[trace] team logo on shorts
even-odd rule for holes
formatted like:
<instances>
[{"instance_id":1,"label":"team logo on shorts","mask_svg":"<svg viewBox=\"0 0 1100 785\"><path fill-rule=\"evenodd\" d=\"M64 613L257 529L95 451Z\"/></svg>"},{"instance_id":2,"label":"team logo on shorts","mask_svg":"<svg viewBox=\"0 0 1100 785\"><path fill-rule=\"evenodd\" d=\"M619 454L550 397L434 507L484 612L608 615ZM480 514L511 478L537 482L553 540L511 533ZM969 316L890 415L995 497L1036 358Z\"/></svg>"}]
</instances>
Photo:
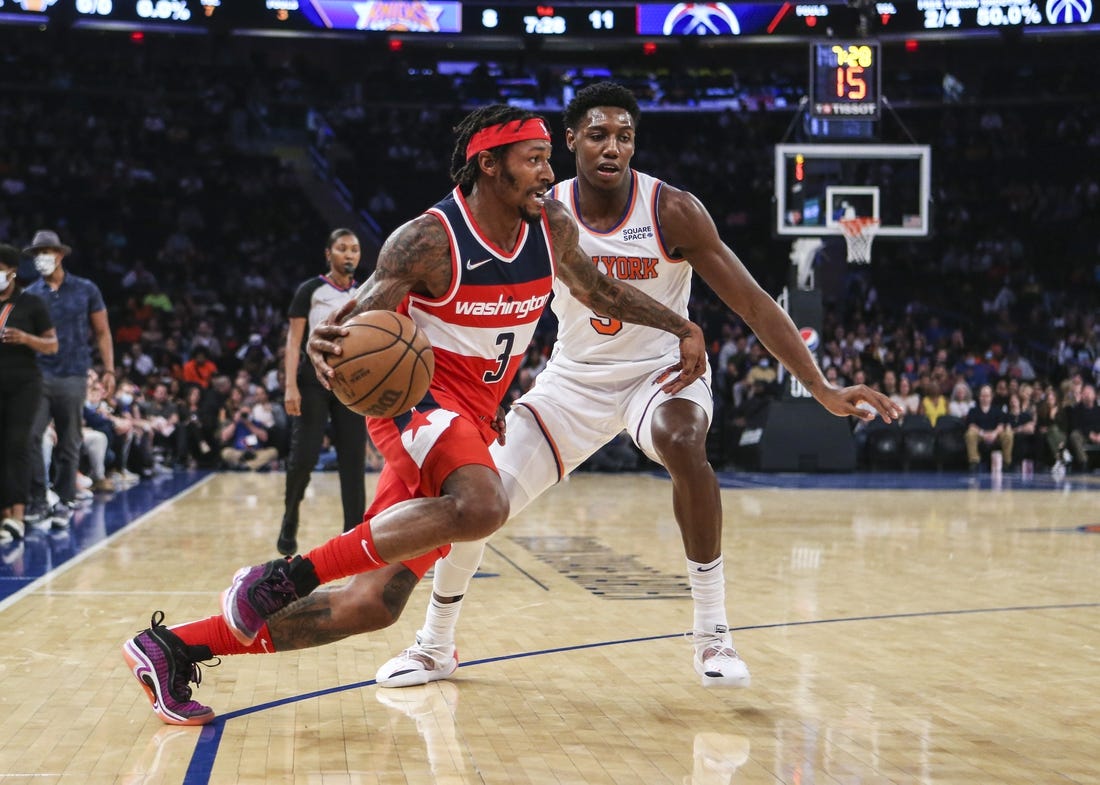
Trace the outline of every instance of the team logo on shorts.
<instances>
[{"instance_id":1,"label":"team logo on shorts","mask_svg":"<svg viewBox=\"0 0 1100 785\"><path fill-rule=\"evenodd\" d=\"M800 329L800 335L805 345L811 352L816 351L820 344L820 338L818 333L813 327L804 327Z\"/></svg>"}]
</instances>

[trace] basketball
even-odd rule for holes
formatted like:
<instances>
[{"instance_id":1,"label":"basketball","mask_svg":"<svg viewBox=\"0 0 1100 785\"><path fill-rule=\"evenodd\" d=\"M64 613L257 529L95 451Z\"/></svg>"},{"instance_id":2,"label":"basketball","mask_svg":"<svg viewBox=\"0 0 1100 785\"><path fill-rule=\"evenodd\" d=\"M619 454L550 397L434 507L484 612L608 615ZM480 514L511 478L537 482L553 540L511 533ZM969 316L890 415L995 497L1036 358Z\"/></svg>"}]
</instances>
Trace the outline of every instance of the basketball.
<instances>
[{"instance_id":1,"label":"basketball","mask_svg":"<svg viewBox=\"0 0 1100 785\"><path fill-rule=\"evenodd\" d=\"M362 312L342 323L350 331L340 339L341 355L329 355L326 359L335 372L331 380L333 392L342 403L354 411L367 417L390 418L407 411L420 401L427 391L434 371L434 356L431 346L423 333L409 317L392 311L379 310Z\"/></svg>"}]
</instances>

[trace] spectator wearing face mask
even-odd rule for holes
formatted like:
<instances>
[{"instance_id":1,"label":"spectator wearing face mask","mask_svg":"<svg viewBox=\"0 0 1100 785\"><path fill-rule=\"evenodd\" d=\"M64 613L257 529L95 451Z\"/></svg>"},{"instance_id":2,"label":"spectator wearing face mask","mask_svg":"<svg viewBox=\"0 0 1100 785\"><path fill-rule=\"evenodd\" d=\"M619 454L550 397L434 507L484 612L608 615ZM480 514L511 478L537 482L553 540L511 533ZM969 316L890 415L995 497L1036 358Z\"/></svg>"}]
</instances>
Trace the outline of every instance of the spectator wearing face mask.
<instances>
[{"instance_id":1,"label":"spectator wearing face mask","mask_svg":"<svg viewBox=\"0 0 1100 785\"><path fill-rule=\"evenodd\" d=\"M49 517L56 526L67 527L76 503L76 479L82 439L82 416L87 384L87 372L93 365L93 339L103 368L101 379L108 395L115 387L114 351L106 307L99 286L87 279L67 272L62 261L73 251L52 230L39 230L24 252L32 256L40 278L27 287L27 291L44 301L57 332L58 348L54 354L38 353L38 363L44 379L44 392L33 421L31 501L26 520L37 520ZM58 439L54 457L54 488L60 500L51 510L45 507L49 470L37 456L42 438L52 418Z\"/></svg>"},{"instance_id":2,"label":"spectator wearing face mask","mask_svg":"<svg viewBox=\"0 0 1100 785\"><path fill-rule=\"evenodd\" d=\"M24 514L29 495L32 452L30 448L31 414L37 410L43 391L42 375L36 362L35 353L51 354L57 351L57 335L44 302L19 286L16 277L21 254L18 249L8 245L0 245L0 459L0 544L22 539L25 534Z\"/></svg>"}]
</instances>

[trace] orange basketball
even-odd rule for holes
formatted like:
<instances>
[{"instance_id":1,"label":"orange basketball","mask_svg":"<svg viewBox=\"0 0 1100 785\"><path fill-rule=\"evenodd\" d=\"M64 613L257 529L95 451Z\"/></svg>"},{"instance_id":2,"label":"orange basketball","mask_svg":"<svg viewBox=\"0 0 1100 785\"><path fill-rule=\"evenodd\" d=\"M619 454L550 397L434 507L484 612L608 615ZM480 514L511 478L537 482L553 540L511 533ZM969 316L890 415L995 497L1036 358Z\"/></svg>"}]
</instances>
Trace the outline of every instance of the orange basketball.
<instances>
[{"instance_id":1,"label":"orange basketball","mask_svg":"<svg viewBox=\"0 0 1100 785\"><path fill-rule=\"evenodd\" d=\"M343 323L350 332L340 340L342 355L329 355L326 359L336 372L330 383L336 397L353 411L370 417L389 418L408 411L422 399L428 389L435 368L432 348L424 334L409 317L390 310L364 311Z\"/></svg>"}]
</instances>

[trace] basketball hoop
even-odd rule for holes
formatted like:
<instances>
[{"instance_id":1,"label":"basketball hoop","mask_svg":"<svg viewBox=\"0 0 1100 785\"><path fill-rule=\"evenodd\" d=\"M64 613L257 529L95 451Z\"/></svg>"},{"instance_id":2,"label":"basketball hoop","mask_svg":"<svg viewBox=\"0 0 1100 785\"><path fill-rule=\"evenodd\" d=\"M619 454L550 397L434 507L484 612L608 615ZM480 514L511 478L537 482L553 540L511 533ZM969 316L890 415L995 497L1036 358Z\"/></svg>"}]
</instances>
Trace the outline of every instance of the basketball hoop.
<instances>
[{"instance_id":1,"label":"basketball hoop","mask_svg":"<svg viewBox=\"0 0 1100 785\"><path fill-rule=\"evenodd\" d=\"M858 216L850 218L842 218L837 221L847 245L847 262L855 264L869 264L871 256L871 246L875 235L879 227L879 219L862 216Z\"/></svg>"}]
</instances>

